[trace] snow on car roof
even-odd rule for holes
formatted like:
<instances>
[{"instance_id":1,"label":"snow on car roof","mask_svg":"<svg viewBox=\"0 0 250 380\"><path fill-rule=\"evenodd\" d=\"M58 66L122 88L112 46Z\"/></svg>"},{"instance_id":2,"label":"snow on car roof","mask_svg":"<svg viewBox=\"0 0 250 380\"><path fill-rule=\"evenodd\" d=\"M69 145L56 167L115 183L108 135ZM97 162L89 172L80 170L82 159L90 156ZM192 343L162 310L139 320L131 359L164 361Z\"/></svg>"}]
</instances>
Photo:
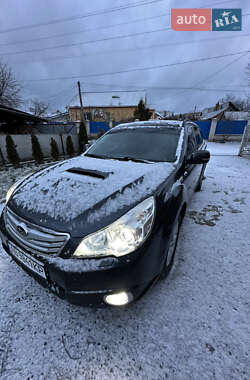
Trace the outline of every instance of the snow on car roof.
<instances>
[{"instance_id":1,"label":"snow on car roof","mask_svg":"<svg viewBox=\"0 0 250 380\"><path fill-rule=\"evenodd\" d=\"M138 121L130 123L126 123L120 124L113 128L112 130L122 129L126 129L144 127L158 128L163 127L182 127L183 125L183 121L177 120L152 120L148 121Z\"/></svg>"}]
</instances>

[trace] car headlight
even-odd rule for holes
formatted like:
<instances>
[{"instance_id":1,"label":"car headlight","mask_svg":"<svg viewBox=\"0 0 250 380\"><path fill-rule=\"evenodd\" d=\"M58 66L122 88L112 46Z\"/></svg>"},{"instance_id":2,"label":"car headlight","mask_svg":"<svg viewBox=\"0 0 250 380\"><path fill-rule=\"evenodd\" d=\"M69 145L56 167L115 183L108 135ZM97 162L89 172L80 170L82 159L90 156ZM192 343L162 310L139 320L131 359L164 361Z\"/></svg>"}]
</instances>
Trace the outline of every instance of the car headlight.
<instances>
[{"instance_id":1,"label":"car headlight","mask_svg":"<svg viewBox=\"0 0 250 380\"><path fill-rule=\"evenodd\" d=\"M7 204L10 198L15 190L22 182L33 174L34 173L31 173L23 177L14 183L9 189L6 194L6 204Z\"/></svg>"},{"instance_id":2,"label":"car headlight","mask_svg":"<svg viewBox=\"0 0 250 380\"><path fill-rule=\"evenodd\" d=\"M88 236L82 240L73 255L73 257L99 257L112 255L118 257L128 254L140 246L146 239L151 231L154 219L155 209L155 204L154 197L149 197L117 220L107 227Z\"/></svg>"}]
</instances>

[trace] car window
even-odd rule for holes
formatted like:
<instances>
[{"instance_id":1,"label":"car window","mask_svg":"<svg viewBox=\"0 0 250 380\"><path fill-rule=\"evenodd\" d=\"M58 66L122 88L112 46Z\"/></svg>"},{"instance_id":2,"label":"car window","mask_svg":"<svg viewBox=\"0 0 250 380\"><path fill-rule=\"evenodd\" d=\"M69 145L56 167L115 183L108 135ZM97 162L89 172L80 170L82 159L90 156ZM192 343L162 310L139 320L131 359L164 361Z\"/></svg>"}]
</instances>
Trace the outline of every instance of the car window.
<instances>
[{"instance_id":1,"label":"car window","mask_svg":"<svg viewBox=\"0 0 250 380\"><path fill-rule=\"evenodd\" d=\"M196 140L195 142L193 135L189 135L188 138L187 153L187 157L189 158L193 152L195 152L197 148L196 144Z\"/></svg>"},{"instance_id":2,"label":"car window","mask_svg":"<svg viewBox=\"0 0 250 380\"><path fill-rule=\"evenodd\" d=\"M203 140L200 130L198 127L194 127L194 132L196 143L198 147L202 144Z\"/></svg>"}]
</instances>

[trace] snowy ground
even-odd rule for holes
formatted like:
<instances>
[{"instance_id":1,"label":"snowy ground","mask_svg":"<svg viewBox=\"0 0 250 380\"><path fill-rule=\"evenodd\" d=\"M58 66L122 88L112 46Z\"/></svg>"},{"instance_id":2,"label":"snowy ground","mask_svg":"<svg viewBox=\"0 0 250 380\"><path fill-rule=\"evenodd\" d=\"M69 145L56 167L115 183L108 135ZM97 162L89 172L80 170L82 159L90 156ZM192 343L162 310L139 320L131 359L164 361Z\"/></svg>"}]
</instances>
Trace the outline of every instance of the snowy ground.
<instances>
[{"instance_id":1,"label":"snowy ground","mask_svg":"<svg viewBox=\"0 0 250 380\"><path fill-rule=\"evenodd\" d=\"M49 163L38 164L34 163L30 163L28 164L22 164L22 166L18 168L14 169L13 167L6 167L6 169L0 171L0 200L2 200L5 196L7 191L11 186L14 183L19 179L30 174L31 173L43 168L49 165Z\"/></svg>"},{"instance_id":2,"label":"snowy ground","mask_svg":"<svg viewBox=\"0 0 250 380\"><path fill-rule=\"evenodd\" d=\"M157 284L141 301L124 310L82 308L68 304L42 288L12 262L0 248L0 379L142 379L250 379L250 303L249 299L250 277L250 239L249 235L250 177L250 160L233 156L235 145L226 144L209 144L209 149L214 153L208 166L202 191L195 194L185 218L179 242L175 267L169 278L165 281Z\"/></svg>"}]
</instances>

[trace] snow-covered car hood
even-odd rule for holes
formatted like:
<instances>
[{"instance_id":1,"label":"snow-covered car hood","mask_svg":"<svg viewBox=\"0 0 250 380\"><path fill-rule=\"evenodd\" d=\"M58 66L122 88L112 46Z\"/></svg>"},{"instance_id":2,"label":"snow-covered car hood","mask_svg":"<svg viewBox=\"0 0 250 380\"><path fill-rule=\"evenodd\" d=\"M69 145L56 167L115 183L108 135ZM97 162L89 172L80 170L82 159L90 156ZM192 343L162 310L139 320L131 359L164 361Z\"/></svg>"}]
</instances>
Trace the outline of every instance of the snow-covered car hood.
<instances>
[{"instance_id":1,"label":"snow-covered car hood","mask_svg":"<svg viewBox=\"0 0 250 380\"><path fill-rule=\"evenodd\" d=\"M102 219L121 210L131 207L144 198L151 195L155 190L176 167L170 163L155 163L151 164L99 159L81 156L63 162L45 169L28 178L14 193L8 205L28 219L47 227L57 226L57 228L70 230L79 229L79 224L99 224Z\"/></svg>"}]
</instances>

